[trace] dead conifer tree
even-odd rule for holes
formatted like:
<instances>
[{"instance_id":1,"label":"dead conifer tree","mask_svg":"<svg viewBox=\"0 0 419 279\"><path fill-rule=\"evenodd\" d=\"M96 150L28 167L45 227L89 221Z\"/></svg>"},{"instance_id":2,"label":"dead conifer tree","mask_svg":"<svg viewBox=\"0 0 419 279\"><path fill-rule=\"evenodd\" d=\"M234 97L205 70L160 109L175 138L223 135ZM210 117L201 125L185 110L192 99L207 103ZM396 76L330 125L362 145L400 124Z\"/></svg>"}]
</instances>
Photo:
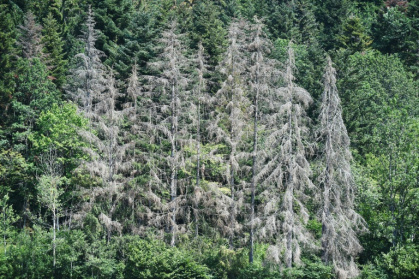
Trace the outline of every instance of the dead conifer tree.
<instances>
[{"instance_id":1,"label":"dead conifer tree","mask_svg":"<svg viewBox=\"0 0 419 279\"><path fill-rule=\"evenodd\" d=\"M99 101L100 95L103 91L105 87L105 77L106 70L101 60L104 55L105 54L94 46L99 32L95 29L95 22L93 17L93 13L89 5L88 15L86 21L86 29L83 33L84 52L77 54L75 57L77 64L75 68L70 70L69 82L65 87L66 93L79 105L79 109L83 112L88 119L92 118L94 114L94 104Z\"/></svg>"},{"instance_id":2,"label":"dead conifer tree","mask_svg":"<svg viewBox=\"0 0 419 279\"><path fill-rule=\"evenodd\" d=\"M186 230L185 226L180 226L177 221L178 217L187 215L185 203L185 193L184 181L179 185L178 173L184 166L185 162L183 149L185 144L186 127L184 121L185 117L187 95L186 87L190 81L185 73L189 65L189 60L184 56L185 48L181 40L181 35L177 34L177 25L175 21L172 21L168 30L164 31L159 42L163 45L158 60L150 65L160 71L158 76L149 78L153 87L153 99L159 101L153 103L153 107L150 110L152 120L149 124L150 130L154 130L154 136L159 137L158 141L163 142L168 142L170 145L169 157L165 152L160 152L164 166L160 168L159 173L154 173L155 178L154 181L162 186L169 185L170 199L167 203L162 203L162 212L156 215L155 226L167 226L171 235L170 244L174 247L176 240L176 235ZM167 184L163 181L166 180Z\"/></svg>"},{"instance_id":3,"label":"dead conifer tree","mask_svg":"<svg viewBox=\"0 0 419 279\"><path fill-rule=\"evenodd\" d=\"M43 27L35 22L35 17L31 11L28 11L25 15L24 24L18 26L20 31L20 35L18 39L18 44L22 49L22 57L27 59L31 59L37 57L41 59L43 46L41 42L42 38L41 32Z\"/></svg>"},{"instance_id":4,"label":"dead conifer tree","mask_svg":"<svg viewBox=\"0 0 419 279\"><path fill-rule=\"evenodd\" d=\"M96 180L98 185L86 191L90 198L89 202L85 203L82 208L82 214L89 213L94 205L100 208L100 213L98 217L105 227L107 232L107 239L109 243L113 231L117 231L120 235L124 224L122 218L118 220L118 209L121 209L121 202L125 197L124 187L128 182L130 178L130 172L132 165L132 161L127 155L127 150L131 147L131 142L125 143L123 140L123 135L120 128L123 120L124 112L116 109L117 98L121 96L115 85L115 81L112 72L107 77L104 91L100 96L99 102L95 105L95 109L91 118L92 126L96 133L85 131L81 133L83 137L91 143L89 148L84 149L90 156L91 160L83 163L79 168L89 173L92 178Z\"/></svg>"},{"instance_id":5,"label":"dead conifer tree","mask_svg":"<svg viewBox=\"0 0 419 279\"><path fill-rule=\"evenodd\" d=\"M354 182L350 168L351 154L349 149L350 141L342 117L342 110L336 86L336 72L332 64L330 57L327 57L327 63L324 76L324 88L320 113L320 124L318 135L321 142L321 156L322 168L318 179L322 192L322 207L320 213L322 225L322 259L327 264L332 263L339 278L355 278L358 274L358 270L353 258L363 249L357 237L357 231L361 231L365 229L365 222L361 216L354 211Z\"/></svg>"},{"instance_id":6,"label":"dead conifer tree","mask_svg":"<svg viewBox=\"0 0 419 279\"><path fill-rule=\"evenodd\" d=\"M228 154L226 154L226 166L225 178L230 189L229 199L221 199L229 202L229 216L221 215L219 217L227 217L227 219L217 221L218 225L222 225L222 231L228 236L230 248L233 248L233 240L237 232L241 231L241 225L237 220L237 215L243 204L244 194L244 180L239 178L242 167L239 162L241 158L249 157L243 150L244 139L247 122L249 118L249 109L251 106L249 99L245 96L245 82L244 78L247 64L246 57L243 53L245 49L245 38L244 27L246 23L243 21L233 21L230 25L228 35L229 45L219 66L219 70L226 78L221 87L215 95L214 100L217 108L214 116L214 120L208 127L210 134L215 137L215 141L224 143L228 148Z\"/></svg>"},{"instance_id":7,"label":"dead conifer tree","mask_svg":"<svg viewBox=\"0 0 419 279\"><path fill-rule=\"evenodd\" d=\"M266 157L266 150L259 148L259 126L264 124L265 121L259 121L262 117L260 107L269 107L270 94L274 92L272 80L272 76L277 74L275 67L276 62L266 56L271 52L272 45L263 30L264 26L261 20L255 17L255 23L250 25L250 41L247 48L250 53L250 64L248 69L249 73L250 90L252 101L253 119L252 160L251 181L250 190L251 194L250 213L249 263L253 262L254 239L255 233L255 226L261 222L260 218L256 214L255 209L256 207L255 202L256 188L258 184L257 175L259 170L261 169Z\"/></svg>"},{"instance_id":8,"label":"dead conifer tree","mask_svg":"<svg viewBox=\"0 0 419 279\"><path fill-rule=\"evenodd\" d=\"M199 204L204 196L205 192L201 186L201 181L204 174L202 162L201 145L202 116L202 105L208 103L209 97L206 92L207 88L207 81L204 76L208 71L208 67L207 60L204 53L204 50L201 41L198 46L198 51L195 58L196 70L195 86L193 90L193 99L191 95L190 101L192 109L189 114L189 117L193 125L192 129L196 131L196 134L193 142L196 146L196 152L195 185L192 196L191 194L192 205L192 209L195 226L195 237L199 236L199 214L200 216Z\"/></svg>"},{"instance_id":9,"label":"dead conifer tree","mask_svg":"<svg viewBox=\"0 0 419 279\"><path fill-rule=\"evenodd\" d=\"M312 101L310 94L304 89L295 85L293 73L295 69L294 53L291 42L288 48L288 58L284 78L285 86L278 89L276 98L282 103L273 115L275 121L271 122L276 128L272 129L266 140L266 146L273 152L264 168L257 175L264 178L265 189L261 196L265 201L264 209L265 219L264 226L262 233L273 238L276 243L268 249L268 255L274 262L280 262L283 255L286 267L291 268L294 261L297 265L300 261L301 245L310 246L312 237L305 227L309 214L305 204L308 199L307 192L315 187L310 179L311 171L310 166L306 158L306 137L308 133L307 125L309 120L305 115L305 110Z\"/></svg>"}]
</instances>

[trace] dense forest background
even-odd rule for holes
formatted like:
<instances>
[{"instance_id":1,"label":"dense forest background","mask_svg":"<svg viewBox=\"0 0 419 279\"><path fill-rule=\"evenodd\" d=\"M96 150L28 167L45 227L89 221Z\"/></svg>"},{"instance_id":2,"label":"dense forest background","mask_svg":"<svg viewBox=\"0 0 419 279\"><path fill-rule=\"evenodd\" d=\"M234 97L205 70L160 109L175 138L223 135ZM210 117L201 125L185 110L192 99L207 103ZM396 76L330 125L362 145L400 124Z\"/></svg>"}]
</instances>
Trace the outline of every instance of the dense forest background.
<instances>
[{"instance_id":1,"label":"dense forest background","mask_svg":"<svg viewBox=\"0 0 419 279\"><path fill-rule=\"evenodd\" d=\"M279 0L79 0L0 0L0 278L419 278L419 188L418 181L419 1Z\"/></svg>"}]
</instances>

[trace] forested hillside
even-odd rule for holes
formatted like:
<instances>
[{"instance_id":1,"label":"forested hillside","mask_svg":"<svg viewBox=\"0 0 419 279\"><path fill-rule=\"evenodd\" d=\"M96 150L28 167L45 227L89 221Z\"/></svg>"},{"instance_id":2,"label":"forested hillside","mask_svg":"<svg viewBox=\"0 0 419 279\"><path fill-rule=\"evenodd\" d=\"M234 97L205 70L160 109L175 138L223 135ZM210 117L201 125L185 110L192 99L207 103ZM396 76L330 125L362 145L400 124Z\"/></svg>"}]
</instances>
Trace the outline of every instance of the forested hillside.
<instances>
[{"instance_id":1,"label":"forested hillside","mask_svg":"<svg viewBox=\"0 0 419 279\"><path fill-rule=\"evenodd\" d=\"M419 57L419 0L311 0L14 0L0 0L0 278L218 278L222 279L279 278L419 278L419 123L418 119Z\"/></svg>"}]
</instances>

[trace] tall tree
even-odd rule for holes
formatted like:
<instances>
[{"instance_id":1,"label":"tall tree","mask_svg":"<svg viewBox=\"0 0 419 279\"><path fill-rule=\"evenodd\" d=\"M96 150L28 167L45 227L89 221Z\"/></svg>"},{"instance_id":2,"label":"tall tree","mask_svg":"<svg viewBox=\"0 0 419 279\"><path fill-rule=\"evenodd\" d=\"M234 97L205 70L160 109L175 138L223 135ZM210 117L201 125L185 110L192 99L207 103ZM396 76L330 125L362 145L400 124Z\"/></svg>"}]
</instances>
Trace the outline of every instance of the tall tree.
<instances>
[{"instance_id":1,"label":"tall tree","mask_svg":"<svg viewBox=\"0 0 419 279\"><path fill-rule=\"evenodd\" d=\"M163 208L164 214L167 218L163 220L169 227L171 235L170 245L174 246L176 241L176 237L179 232L180 227L177 221L177 216L185 209L180 206L185 197L185 193L178 184L178 176L180 169L184 163L184 152L183 147L184 135L186 131L185 120L187 92L186 87L189 81L186 72L189 65L189 61L184 55L185 49L178 31L176 22L172 21L169 26L169 29L163 32L160 41L162 48L158 60L151 65L157 68L160 72L157 77L153 78L151 82L155 85L154 92L155 98L159 100L159 104L156 104L157 112L155 124L153 126L159 133L161 137L161 141L167 141L170 146L169 156L164 159L169 169L167 176L167 180L169 185L170 199L165 209Z\"/></svg>"},{"instance_id":2,"label":"tall tree","mask_svg":"<svg viewBox=\"0 0 419 279\"><path fill-rule=\"evenodd\" d=\"M320 215L322 223L322 259L327 264L332 263L339 278L352 278L357 276L359 272L353 258L361 252L362 248L357 236L357 231L365 230L365 222L361 216L354 210L354 199L355 193L354 180L352 176L350 163L351 159L351 154L349 148L350 142L342 116L342 111L336 85L336 72L332 64L330 57L327 57L327 63L324 76L324 89L319 117L320 119L320 125L318 135L322 141L321 156L322 168L318 179L322 192L322 207Z\"/></svg>"},{"instance_id":3,"label":"tall tree","mask_svg":"<svg viewBox=\"0 0 419 279\"><path fill-rule=\"evenodd\" d=\"M18 44L21 48L22 52L22 57L24 58L31 59L36 57L41 58L42 50L43 46L41 41L42 37L41 30L42 32L42 26L36 23L34 15L29 11L25 15L24 24L18 26L20 31L20 36L18 40Z\"/></svg>"},{"instance_id":4,"label":"tall tree","mask_svg":"<svg viewBox=\"0 0 419 279\"><path fill-rule=\"evenodd\" d=\"M249 73L250 97L252 100L253 120L252 157L251 183L250 188L251 195L250 210L250 233L249 262L253 263L255 224L257 223L255 209L256 208L255 199L258 183L258 173L261 168L265 158L266 150L259 150L259 138L260 130L261 108L266 106L269 99L269 94L274 92L272 78L277 72L274 67L276 63L274 60L268 58L272 47L272 44L264 32L265 25L256 16L254 19L255 23L250 26L250 40L247 46L247 51L250 52L250 59L248 69Z\"/></svg>"},{"instance_id":5,"label":"tall tree","mask_svg":"<svg viewBox=\"0 0 419 279\"><path fill-rule=\"evenodd\" d=\"M16 33L15 26L13 22L13 18L8 4L1 4L0 7L0 75L1 77L0 82L0 112L2 115L0 122L3 124L8 109L10 104L13 88L12 67L13 69L13 56Z\"/></svg>"},{"instance_id":6,"label":"tall tree","mask_svg":"<svg viewBox=\"0 0 419 279\"><path fill-rule=\"evenodd\" d=\"M246 156L243 148L245 131L249 114L250 102L245 95L245 84L244 77L247 64L246 58L243 54L245 47L244 21L234 21L229 25L228 34L229 45L220 64L219 70L227 78L222 84L215 96L215 102L217 106L217 110L213 122L208 126L210 134L214 135L216 141L225 143L228 147L228 151L226 155L225 153L227 166L225 174L225 178L230 191L229 219L223 230L229 238L229 244L232 249L235 235L241 230L241 226L236 219L244 200L243 192L243 186L244 180L238 177L240 171L243 166L240 159Z\"/></svg>"},{"instance_id":7,"label":"tall tree","mask_svg":"<svg viewBox=\"0 0 419 279\"><path fill-rule=\"evenodd\" d=\"M300 264L301 246L310 247L312 237L305 226L309 218L309 212L306 206L310 191L313 193L315 187L310 178L311 174L311 169L306 157L306 150L310 148L307 141L308 131L307 125L309 120L305 115L305 110L312 101L310 94L304 89L294 84L294 77L295 65L294 52L291 41L288 47L288 57L284 79L286 85L278 89L276 93L282 104L274 115L276 119L276 128L268 137L267 142L273 154L259 175L267 176L264 182L273 190L267 191L265 195L270 195L264 211L271 214L267 218L266 230L272 235L277 235L277 243L269 249L270 256L276 261L280 261L281 251L284 251L284 259L286 267L291 268L293 263ZM271 193L279 193L281 195L280 199ZM271 215L278 210L279 214ZM280 228L276 223L282 223Z\"/></svg>"},{"instance_id":8,"label":"tall tree","mask_svg":"<svg viewBox=\"0 0 419 279\"><path fill-rule=\"evenodd\" d=\"M52 215L52 219L53 237L52 241L53 257L53 267L55 271L56 265L56 234L61 206L60 201L60 195L64 192L61 188L62 180L62 167L58 160L57 154L55 149L52 146L46 154L42 154L41 163L44 169L43 175L38 178L38 197L41 203L47 207L51 211Z\"/></svg>"},{"instance_id":9,"label":"tall tree","mask_svg":"<svg viewBox=\"0 0 419 279\"><path fill-rule=\"evenodd\" d=\"M101 60L101 58L104 54L94 46L99 32L95 29L95 22L92 9L89 7L86 23L87 30L83 32L84 52L78 54L74 57L76 65L74 68L70 70L70 75L68 78L68 84L65 88L68 95L79 104L80 110L84 112L87 118L92 118L93 116L94 105L98 100L101 93L104 89L105 78L104 80L105 68Z\"/></svg>"},{"instance_id":10,"label":"tall tree","mask_svg":"<svg viewBox=\"0 0 419 279\"><path fill-rule=\"evenodd\" d=\"M201 150L202 134L202 108L203 104L208 103L208 94L206 93L207 87L207 81L204 76L208 73L208 66L206 56L205 58L204 48L201 42L198 45L198 51L195 59L197 76L196 80L196 84L193 92L195 93L193 104L195 108L195 114L192 114L192 120L195 124L196 134L195 142L196 146L196 168L195 172L196 180L194 191L193 202L193 211L195 226L195 236L197 237L199 233L199 205L202 195L203 188L201 186L202 174L201 176L202 158Z\"/></svg>"},{"instance_id":11,"label":"tall tree","mask_svg":"<svg viewBox=\"0 0 419 279\"><path fill-rule=\"evenodd\" d=\"M117 110L116 105L117 99L123 95L118 92L115 84L115 80L111 71L106 78L105 90L100 97L100 101L95 105L94 115L91 120L94 131L84 131L82 134L91 145L84 150L90 155L91 160L86 160L79 168L90 174L92 178L96 180L97 185L86 190L90 198L88 203L84 204L80 213L84 216L93 209L99 207L98 218L106 228L107 234L107 242L109 242L113 231L117 231L121 234L124 220L118 214L122 201L126 198L124 188L127 184L130 178L129 174L132 166L132 162L127 155L127 151L131 146L130 142L126 143L123 141L123 135L120 127L124 116L123 111Z\"/></svg>"},{"instance_id":12,"label":"tall tree","mask_svg":"<svg viewBox=\"0 0 419 279\"><path fill-rule=\"evenodd\" d=\"M48 59L47 63L50 67L49 71L51 78L57 86L61 88L65 81L65 74L67 61L64 58L64 52L63 50L64 42L61 37L60 26L50 12L44 20L44 25L42 42L44 48L44 52L48 54Z\"/></svg>"}]
</instances>

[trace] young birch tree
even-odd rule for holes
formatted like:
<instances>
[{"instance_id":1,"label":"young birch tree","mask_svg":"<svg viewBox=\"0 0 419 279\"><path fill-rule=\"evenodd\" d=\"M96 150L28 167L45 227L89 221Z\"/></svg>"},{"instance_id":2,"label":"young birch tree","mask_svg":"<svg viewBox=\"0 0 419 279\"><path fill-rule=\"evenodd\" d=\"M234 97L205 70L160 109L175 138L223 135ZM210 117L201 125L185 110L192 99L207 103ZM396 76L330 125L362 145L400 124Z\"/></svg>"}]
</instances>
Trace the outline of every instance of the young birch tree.
<instances>
[{"instance_id":1,"label":"young birch tree","mask_svg":"<svg viewBox=\"0 0 419 279\"><path fill-rule=\"evenodd\" d=\"M284 250L284 259L286 267L291 268L293 263L300 264L301 245L310 246L312 237L305 226L310 214L305 205L308 199L307 192L315 187L310 179L311 169L306 157L306 150L308 146L306 140L308 133L307 123L309 119L305 116L305 110L312 101L310 94L304 89L294 84L294 76L295 66L294 53L291 41L288 47L288 58L284 78L285 86L278 89L276 98L282 103L273 115L276 122L277 128L271 131L266 140L266 146L273 152L267 163L257 176L264 177L265 190L262 194L262 198L266 200L263 210L266 218L262 233L276 239L276 245L270 247L268 253L269 257L276 262L280 262L281 254Z\"/></svg>"},{"instance_id":2,"label":"young birch tree","mask_svg":"<svg viewBox=\"0 0 419 279\"><path fill-rule=\"evenodd\" d=\"M327 63L324 76L324 88L320 113L320 125L318 133L319 137L322 141L321 157L322 167L318 180L322 191L322 207L320 213L322 225L322 236L321 240L322 248L322 259L327 264L333 264L338 277L342 279L349 278L355 278L358 274L358 270L353 258L361 252L362 248L357 236L357 231L365 229L365 222L361 216L354 211L354 180L352 176L350 167L351 155L349 147L350 141L342 117L342 110L339 97L336 86L336 72L332 64L330 57L327 57Z\"/></svg>"},{"instance_id":3,"label":"young birch tree","mask_svg":"<svg viewBox=\"0 0 419 279\"><path fill-rule=\"evenodd\" d=\"M42 155L41 160L42 166L43 164L44 174L38 178L39 183L37 187L39 200L43 204L51 211L52 215L53 241L52 239L53 257L53 267L55 270L56 262L56 232L58 225L59 218L58 218L61 207L60 201L60 197L63 191L60 187L63 183L62 170L62 165L58 162L58 158L56 149L52 145L46 153Z\"/></svg>"},{"instance_id":4,"label":"young birch tree","mask_svg":"<svg viewBox=\"0 0 419 279\"><path fill-rule=\"evenodd\" d=\"M240 208L243 204L243 181L238 178L241 168L239 160L247 156L242 150L246 126L249 116L250 101L245 95L245 84L244 77L247 63L246 58L243 54L245 46L244 45L245 36L244 29L245 21L233 21L229 28L229 45L222 61L219 67L220 72L226 76L226 79L214 97L217 108L216 114L213 121L209 126L209 132L214 136L216 141L225 143L229 148L227 156L227 166L225 176L228 185L230 189L229 214L228 218L221 229L228 236L230 248L232 248L235 234L241 230L241 226L237 220L237 215ZM220 219L219 225L223 224Z\"/></svg>"}]
</instances>

